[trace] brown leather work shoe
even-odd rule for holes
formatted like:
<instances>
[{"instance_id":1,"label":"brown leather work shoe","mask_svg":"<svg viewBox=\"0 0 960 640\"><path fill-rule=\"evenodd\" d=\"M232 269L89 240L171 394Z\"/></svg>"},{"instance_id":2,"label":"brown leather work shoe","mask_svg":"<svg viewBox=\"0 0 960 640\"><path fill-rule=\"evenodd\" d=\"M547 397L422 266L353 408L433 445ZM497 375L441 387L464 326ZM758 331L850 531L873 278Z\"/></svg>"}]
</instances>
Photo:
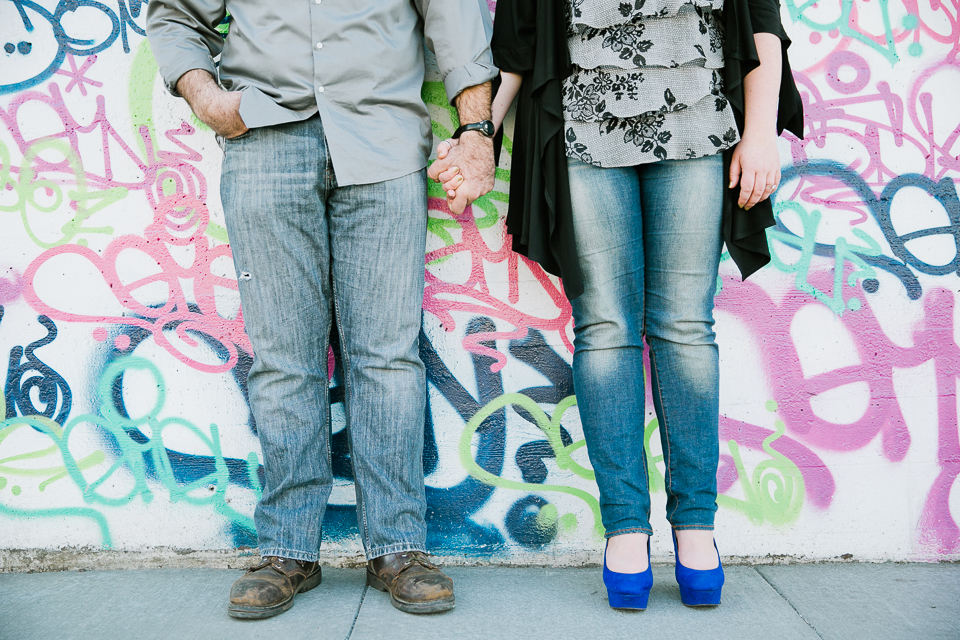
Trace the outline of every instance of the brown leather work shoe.
<instances>
[{"instance_id":1,"label":"brown leather work shoe","mask_svg":"<svg viewBox=\"0 0 960 640\"><path fill-rule=\"evenodd\" d=\"M411 551L382 556L367 562L367 584L381 591L386 591L390 593L393 606L403 611L411 613L436 613L451 610L455 605L452 580L435 565L428 561L424 553L417 551Z\"/></svg>"},{"instance_id":2,"label":"brown leather work shoe","mask_svg":"<svg viewBox=\"0 0 960 640\"><path fill-rule=\"evenodd\" d=\"M271 617L287 610L293 606L294 595L312 589L321 583L321 569L318 562L308 562L272 556L262 558L260 563L252 567L232 585L228 610L229 615L236 618L255 619Z\"/></svg>"}]
</instances>

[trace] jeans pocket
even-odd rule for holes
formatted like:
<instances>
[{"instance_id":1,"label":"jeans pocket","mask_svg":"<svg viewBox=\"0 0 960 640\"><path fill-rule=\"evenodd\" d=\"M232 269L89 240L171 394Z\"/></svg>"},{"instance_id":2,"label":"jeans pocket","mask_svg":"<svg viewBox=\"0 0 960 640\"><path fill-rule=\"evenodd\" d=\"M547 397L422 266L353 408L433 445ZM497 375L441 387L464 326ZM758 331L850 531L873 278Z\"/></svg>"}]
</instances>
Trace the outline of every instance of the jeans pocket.
<instances>
[{"instance_id":1,"label":"jeans pocket","mask_svg":"<svg viewBox=\"0 0 960 640\"><path fill-rule=\"evenodd\" d=\"M248 130L241 134L230 138L220 138L225 141L223 143L230 142L239 141L247 138L251 136L253 129L246 129Z\"/></svg>"}]
</instances>

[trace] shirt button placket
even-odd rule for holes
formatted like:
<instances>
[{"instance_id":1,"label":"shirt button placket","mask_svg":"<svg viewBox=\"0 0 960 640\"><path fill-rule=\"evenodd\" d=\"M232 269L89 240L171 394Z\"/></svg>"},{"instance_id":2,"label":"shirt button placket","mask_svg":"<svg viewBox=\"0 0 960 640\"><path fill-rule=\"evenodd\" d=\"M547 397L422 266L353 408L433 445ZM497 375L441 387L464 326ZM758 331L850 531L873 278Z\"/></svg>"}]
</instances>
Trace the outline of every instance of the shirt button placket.
<instances>
[{"instance_id":1,"label":"shirt button placket","mask_svg":"<svg viewBox=\"0 0 960 640\"><path fill-rule=\"evenodd\" d=\"M317 83L316 93L323 93L325 88ZM316 49L319 50L323 48L323 42L316 42ZM314 3L318 5L321 4L322 0L314 0Z\"/></svg>"}]
</instances>

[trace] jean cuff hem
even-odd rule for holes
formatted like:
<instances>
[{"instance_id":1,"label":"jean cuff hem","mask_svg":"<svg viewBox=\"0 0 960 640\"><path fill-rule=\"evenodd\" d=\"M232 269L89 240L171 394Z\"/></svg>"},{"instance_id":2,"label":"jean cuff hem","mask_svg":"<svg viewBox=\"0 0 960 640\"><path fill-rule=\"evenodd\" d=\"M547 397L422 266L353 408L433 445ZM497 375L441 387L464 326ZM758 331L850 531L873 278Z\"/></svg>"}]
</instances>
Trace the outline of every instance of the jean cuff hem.
<instances>
[{"instance_id":1,"label":"jean cuff hem","mask_svg":"<svg viewBox=\"0 0 960 640\"><path fill-rule=\"evenodd\" d=\"M714 524L690 524L688 525L671 525L674 530L705 530L714 531Z\"/></svg>"},{"instance_id":2,"label":"jean cuff hem","mask_svg":"<svg viewBox=\"0 0 960 640\"><path fill-rule=\"evenodd\" d=\"M366 557L368 561L388 554L401 553L412 551L420 551L426 554L425 545L420 543L395 543L395 544L373 548L366 552Z\"/></svg>"},{"instance_id":3,"label":"jean cuff hem","mask_svg":"<svg viewBox=\"0 0 960 640\"><path fill-rule=\"evenodd\" d=\"M307 562L314 562L318 560L318 552L311 553L307 552L297 551L280 547L273 547L271 548L265 548L260 550L261 557L274 556Z\"/></svg>"},{"instance_id":4,"label":"jean cuff hem","mask_svg":"<svg viewBox=\"0 0 960 640\"><path fill-rule=\"evenodd\" d=\"M649 527L636 527L634 528L624 528L606 532L604 538L608 539L615 536L633 533L643 533L652 536L652 529Z\"/></svg>"}]
</instances>

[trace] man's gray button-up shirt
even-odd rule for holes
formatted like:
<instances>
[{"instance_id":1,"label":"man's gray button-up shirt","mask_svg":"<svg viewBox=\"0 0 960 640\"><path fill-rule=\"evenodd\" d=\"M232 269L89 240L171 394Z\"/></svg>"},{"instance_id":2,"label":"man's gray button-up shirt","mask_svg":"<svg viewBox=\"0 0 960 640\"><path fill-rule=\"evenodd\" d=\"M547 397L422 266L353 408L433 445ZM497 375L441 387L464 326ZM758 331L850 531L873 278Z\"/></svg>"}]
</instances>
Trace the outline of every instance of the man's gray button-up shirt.
<instances>
[{"instance_id":1,"label":"man's gray button-up shirt","mask_svg":"<svg viewBox=\"0 0 960 640\"><path fill-rule=\"evenodd\" d=\"M247 126L253 128L303 120L319 112L339 185L372 183L395 178L421 169L428 161L432 136L430 117L420 94L424 78L424 42L435 54L449 101L466 88L489 81L497 74L489 47L492 28L487 0L151 0L147 6L147 35L166 86L175 96L178 78L191 69L207 69L228 90L242 92L240 115ZM229 33L225 41L216 28L230 11Z\"/></svg>"}]
</instances>

